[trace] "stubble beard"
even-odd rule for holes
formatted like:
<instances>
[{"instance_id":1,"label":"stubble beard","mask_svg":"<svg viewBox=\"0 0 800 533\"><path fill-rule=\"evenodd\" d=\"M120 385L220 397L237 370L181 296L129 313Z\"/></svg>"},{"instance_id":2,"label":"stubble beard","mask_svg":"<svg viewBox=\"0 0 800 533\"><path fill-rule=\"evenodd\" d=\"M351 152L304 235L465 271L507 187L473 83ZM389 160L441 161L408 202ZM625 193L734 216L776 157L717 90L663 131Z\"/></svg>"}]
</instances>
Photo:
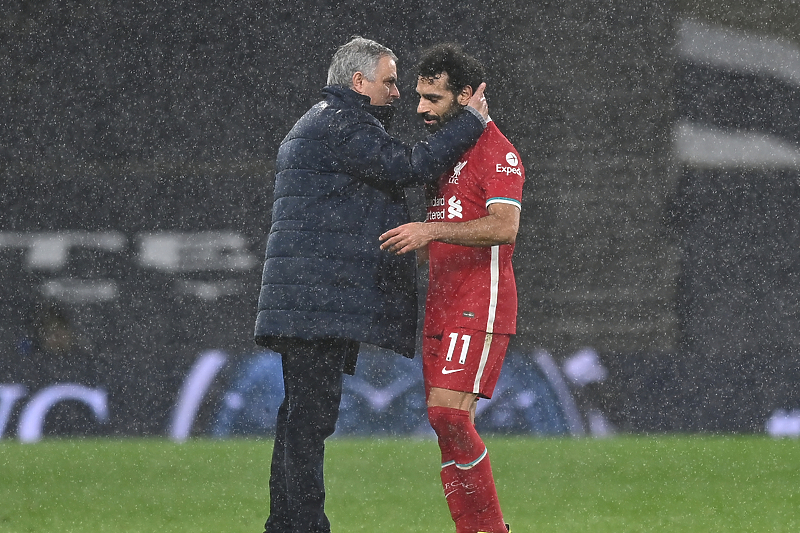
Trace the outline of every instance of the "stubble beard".
<instances>
[{"instance_id":1,"label":"stubble beard","mask_svg":"<svg viewBox=\"0 0 800 533\"><path fill-rule=\"evenodd\" d=\"M435 133L441 129L446 124L461 112L465 106L463 106L455 102L448 110L439 117L435 117L425 114L419 116L424 119L436 118L435 122L429 124L425 124L426 129L431 133Z\"/></svg>"}]
</instances>

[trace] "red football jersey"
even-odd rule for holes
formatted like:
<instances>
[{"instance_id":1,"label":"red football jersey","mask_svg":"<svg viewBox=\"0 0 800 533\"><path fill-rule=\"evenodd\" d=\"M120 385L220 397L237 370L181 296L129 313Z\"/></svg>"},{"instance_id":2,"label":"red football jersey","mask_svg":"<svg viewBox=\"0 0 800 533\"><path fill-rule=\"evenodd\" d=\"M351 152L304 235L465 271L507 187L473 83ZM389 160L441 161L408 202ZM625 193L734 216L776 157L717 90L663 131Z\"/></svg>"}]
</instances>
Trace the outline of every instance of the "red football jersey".
<instances>
[{"instance_id":1,"label":"red football jersey","mask_svg":"<svg viewBox=\"0 0 800 533\"><path fill-rule=\"evenodd\" d=\"M446 327L460 327L492 333L511 334L516 333L517 293L512 264L513 244L499 245L488 247L471 247L433 242L429 246L429 284L426 303L424 334L430 336L441 334ZM521 206L524 171L518 152L491 120L482 136L451 170L440 177L438 190L434 198L428 198L427 222L463 222L487 216L489 205L498 202Z\"/></svg>"}]
</instances>

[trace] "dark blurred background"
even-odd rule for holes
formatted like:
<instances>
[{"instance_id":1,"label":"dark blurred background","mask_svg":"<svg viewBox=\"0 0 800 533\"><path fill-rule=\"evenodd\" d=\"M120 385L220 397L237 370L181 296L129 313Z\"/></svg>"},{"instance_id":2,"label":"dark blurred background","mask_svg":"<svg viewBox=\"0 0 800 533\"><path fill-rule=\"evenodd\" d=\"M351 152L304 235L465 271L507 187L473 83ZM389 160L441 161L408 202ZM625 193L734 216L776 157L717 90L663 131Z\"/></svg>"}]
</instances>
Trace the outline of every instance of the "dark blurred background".
<instances>
[{"instance_id":1,"label":"dark blurred background","mask_svg":"<svg viewBox=\"0 0 800 533\"><path fill-rule=\"evenodd\" d=\"M546 349L559 365L587 346L597 352L608 376L574 393L621 431L709 431L760 432L774 410L800 408L797 322L800 299L798 248L799 157L797 46L791 40L799 9L789 1L716 6L644 0L500 1L485 3L411 0L391 7L375 2L109 2L51 1L4 2L0 30L0 353L0 383L17 383L43 308L55 303L68 314L101 370L112 416L106 432L126 435L163 434L184 378L200 352L219 349L235 360L253 353L252 330L264 243L269 226L274 157L281 138L319 96L333 51L356 33L382 42L399 56L401 101L392 132L411 142L425 135L415 116L413 65L423 47L444 40L458 42L487 65L490 115L521 153L527 176L515 263L520 297L519 330L511 349L524 357ZM733 147L744 131L753 145L779 146L783 152L744 161L726 152L715 159L700 140L721 139ZM195 431L204 432L222 396L212 383ZM747 52L748 37L756 49L778 47L779 65Z\"/></svg>"}]
</instances>

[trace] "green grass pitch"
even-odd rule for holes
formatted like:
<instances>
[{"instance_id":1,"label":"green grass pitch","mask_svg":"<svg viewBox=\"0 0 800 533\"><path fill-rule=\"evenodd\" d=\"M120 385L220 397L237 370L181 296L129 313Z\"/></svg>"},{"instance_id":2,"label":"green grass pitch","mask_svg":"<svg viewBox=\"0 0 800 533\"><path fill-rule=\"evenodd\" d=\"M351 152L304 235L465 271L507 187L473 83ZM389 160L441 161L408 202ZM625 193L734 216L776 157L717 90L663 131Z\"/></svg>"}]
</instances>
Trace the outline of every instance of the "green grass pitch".
<instances>
[{"instance_id":1,"label":"green grass pitch","mask_svg":"<svg viewBox=\"0 0 800 533\"><path fill-rule=\"evenodd\" d=\"M621 436L607 439L537 438L486 438L504 512L515 533L540 532L800 532L800 443L794 440L776 440L761 436L669 436ZM47 440L33 445L4 440L0 445L0 532L95 533L158 532L213 533L260 533L267 514L270 441L254 439L215 440L199 439L180 444L158 439L123 439L119 440ZM401 439L335 438L328 440L326 465L327 509L335 533L360 532L454 532L439 483L437 447L432 439Z\"/></svg>"}]
</instances>

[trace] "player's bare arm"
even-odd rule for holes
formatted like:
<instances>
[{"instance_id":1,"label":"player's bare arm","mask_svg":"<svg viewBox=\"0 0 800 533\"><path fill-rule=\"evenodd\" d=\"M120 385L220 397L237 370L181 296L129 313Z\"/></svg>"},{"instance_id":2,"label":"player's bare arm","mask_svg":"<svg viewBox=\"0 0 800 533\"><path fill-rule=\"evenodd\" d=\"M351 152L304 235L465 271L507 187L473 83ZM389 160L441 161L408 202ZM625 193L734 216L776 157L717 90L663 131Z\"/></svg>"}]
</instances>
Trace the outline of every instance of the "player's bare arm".
<instances>
[{"instance_id":1,"label":"player's bare arm","mask_svg":"<svg viewBox=\"0 0 800 533\"><path fill-rule=\"evenodd\" d=\"M382 242L381 249L397 254L402 254L426 247L431 242L436 241L465 246L485 247L503 244L510 244L515 242L519 226L520 212L518 207L510 204L496 203L489 206L487 216L469 221L456 223L442 222L414 222L402 225L385 232L379 238Z\"/></svg>"}]
</instances>

